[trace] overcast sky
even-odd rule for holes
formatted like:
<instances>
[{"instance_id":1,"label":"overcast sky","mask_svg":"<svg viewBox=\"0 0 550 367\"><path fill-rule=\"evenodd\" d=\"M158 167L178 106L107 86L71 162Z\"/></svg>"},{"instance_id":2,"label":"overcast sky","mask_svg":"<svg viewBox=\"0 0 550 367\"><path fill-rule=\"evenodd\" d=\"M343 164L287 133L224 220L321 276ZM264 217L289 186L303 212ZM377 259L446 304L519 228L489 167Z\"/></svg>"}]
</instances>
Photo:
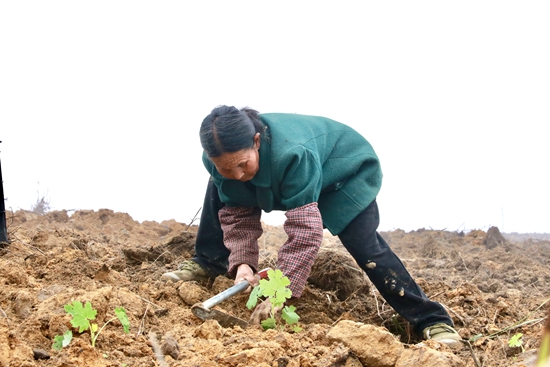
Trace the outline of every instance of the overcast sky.
<instances>
[{"instance_id":1,"label":"overcast sky","mask_svg":"<svg viewBox=\"0 0 550 367\"><path fill-rule=\"evenodd\" d=\"M487 229L493 225L505 232L550 232L550 149L548 130L550 115L550 1L393 1L389 2L333 1L0 1L0 153L7 210L29 209L42 194L50 199L52 209L109 209L130 214L137 221L174 219L188 224L201 206L208 176L202 165L198 133L201 120L217 105L249 106L263 112L285 112L326 116L352 126L369 140L380 157L385 179L378 199L381 215L380 230L428 228L454 230ZM269 224L282 224L283 214L263 216Z\"/></svg>"}]
</instances>

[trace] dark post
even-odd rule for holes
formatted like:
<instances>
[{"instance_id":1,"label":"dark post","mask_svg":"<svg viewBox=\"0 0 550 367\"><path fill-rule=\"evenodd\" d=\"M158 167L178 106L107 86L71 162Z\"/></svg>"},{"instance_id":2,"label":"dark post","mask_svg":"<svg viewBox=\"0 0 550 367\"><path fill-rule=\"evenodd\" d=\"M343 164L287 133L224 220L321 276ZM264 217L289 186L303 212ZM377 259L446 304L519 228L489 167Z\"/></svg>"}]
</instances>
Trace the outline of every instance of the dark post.
<instances>
[{"instance_id":1,"label":"dark post","mask_svg":"<svg viewBox=\"0 0 550 367\"><path fill-rule=\"evenodd\" d=\"M9 239L8 239L6 223L5 204L4 194L3 187L3 182L1 168L1 160L0 162L0 246L1 248L3 244L9 244Z\"/></svg>"}]
</instances>

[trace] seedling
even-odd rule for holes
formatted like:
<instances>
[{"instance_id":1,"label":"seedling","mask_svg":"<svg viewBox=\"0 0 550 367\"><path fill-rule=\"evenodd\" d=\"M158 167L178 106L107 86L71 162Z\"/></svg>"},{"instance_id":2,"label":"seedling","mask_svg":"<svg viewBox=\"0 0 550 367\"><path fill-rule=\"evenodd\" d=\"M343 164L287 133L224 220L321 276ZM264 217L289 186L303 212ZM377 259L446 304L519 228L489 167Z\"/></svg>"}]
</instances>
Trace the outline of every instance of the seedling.
<instances>
[{"instance_id":1,"label":"seedling","mask_svg":"<svg viewBox=\"0 0 550 367\"><path fill-rule=\"evenodd\" d=\"M470 342L474 342L483 337L488 339L492 339L502 334L521 327L531 324L537 323L544 320L546 318L532 319L528 320L532 315L540 309L547 303L550 301L550 298L548 298L534 310L529 313L528 315L511 325L501 329L493 333L486 336L482 334L477 334L473 336L469 339Z\"/></svg>"},{"instance_id":2,"label":"seedling","mask_svg":"<svg viewBox=\"0 0 550 367\"><path fill-rule=\"evenodd\" d=\"M522 339L523 333L517 333L511 337L508 343L509 347L520 347L522 351L522 353L525 351L523 345L523 341Z\"/></svg>"},{"instance_id":3,"label":"seedling","mask_svg":"<svg viewBox=\"0 0 550 367\"><path fill-rule=\"evenodd\" d=\"M129 320L123 307L116 307L114 311L116 316L110 319L98 330L98 325L89 321L96 319L97 310L93 309L91 303L87 301L85 305L78 301L73 301L73 302L65 305L64 308L66 312L72 316L71 325L76 328L79 328L79 333L89 330L90 331L91 343L94 348L97 338L106 325L118 318L122 325L125 333L129 333ZM55 336L52 348L58 351L69 344L72 339L72 331L69 330L62 335Z\"/></svg>"},{"instance_id":4,"label":"seedling","mask_svg":"<svg viewBox=\"0 0 550 367\"><path fill-rule=\"evenodd\" d=\"M284 302L291 297L292 291L286 286L290 285L290 280L279 270L274 270L270 269L268 272L268 279L261 279L259 285L253 289L250 295L246 306L250 309L256 307L259 297L265 297L269 298L271 304L270 317L262 321L261 324L264 330L277 328L277 324L275 316L275 310L282 307L281 318L291 327L294 332L300 332L302 329L298 324L299 317L295 311L295 306L284 306Z\"/></svg>"}]
</instances>

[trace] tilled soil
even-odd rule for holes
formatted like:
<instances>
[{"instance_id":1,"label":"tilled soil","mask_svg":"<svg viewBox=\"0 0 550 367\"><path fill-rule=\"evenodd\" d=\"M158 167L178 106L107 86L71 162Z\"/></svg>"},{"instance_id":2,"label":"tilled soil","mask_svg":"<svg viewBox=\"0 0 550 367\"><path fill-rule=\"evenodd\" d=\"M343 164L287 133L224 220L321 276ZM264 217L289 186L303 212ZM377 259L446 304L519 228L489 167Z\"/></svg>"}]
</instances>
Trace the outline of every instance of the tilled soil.
<instances>
[{"instance_id":1,"label":"tilled soil","mask_svg":"<svg viewBox=\"0 0 550 367\"><path fill-rule=\"evenodd\" d=\"M25 211L8 214L8 232L11 243L0 248L0 366L199 366L264 367L411 366L533 366L543 327L545 311L550 294L550 241L516 236L508 240L495 228L464 233L423 229L407 233L400 230L381 233L429 297L446 306L465 342L463 348L453 349L434 342L423 342L411 332L408 324L385 303L336 238L327 235L303 296L288 302L296 306L303 331L294 334L289 328L264 331L255 326L224 328L214 321L203 322L192 314L191 307L233 285L233 280L220 276L211 284L161 282L160 274L176 269L179 262L193 255L196 227L173 221L138 223L127 214L100 210L75 212L57 211L41 216ZM99 326L114 318L100 333L93 349L88 330L81 333L72 326L63 306L73 301L90 302L97 311L96 321ZM276 267L277 248L286 240L283 228L264 225L264 236L259 240L262 266ZM245 307L249 294L238 294L216 307L220 310L248 321L251 311ZM73 341L59 352L52 349L54 338L68 330L73 330ZM126 334L114 314L115 307L125 307L130 323L130 333ZM522 346L510 347L508 343L511 337L522 332Z\"/></svg>"}]
</instances>

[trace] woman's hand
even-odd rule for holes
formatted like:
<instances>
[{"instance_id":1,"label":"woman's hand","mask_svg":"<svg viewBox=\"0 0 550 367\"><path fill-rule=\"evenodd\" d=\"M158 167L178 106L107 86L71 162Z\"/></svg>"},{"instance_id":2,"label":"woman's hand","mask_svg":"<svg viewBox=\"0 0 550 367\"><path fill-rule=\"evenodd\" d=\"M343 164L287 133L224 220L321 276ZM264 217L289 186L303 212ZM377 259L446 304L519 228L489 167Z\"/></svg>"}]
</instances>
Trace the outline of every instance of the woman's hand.
<instances>
[{"instance_id":1,"label":"woman's hand","mask_svg":"<svg viewBox=\"0 0 550 367\"><path fill-rule=\"evenodd\" d=\"M255 308L251 316L250 320L250 324L255 325L260 325L261 321L271 317L272 305L269 298L267 298ZM283 305L273 308L273 317L283 308Z\"/></svg>"},{"instance_id":2,"label":"woman's hand","mask_svg":"<svg viewBox=\"0 0 550 367\"><path fill-rule=\"evenodd\" d=\"M244 281L248 281L252 287L258 286L259 282L258 277L255 276L253 271L251 267L246 264L242 264L238 266L235 280L235 284L240 283ZM250 287L245 291L250 292Z\"/></svg>"}]
</instances>

